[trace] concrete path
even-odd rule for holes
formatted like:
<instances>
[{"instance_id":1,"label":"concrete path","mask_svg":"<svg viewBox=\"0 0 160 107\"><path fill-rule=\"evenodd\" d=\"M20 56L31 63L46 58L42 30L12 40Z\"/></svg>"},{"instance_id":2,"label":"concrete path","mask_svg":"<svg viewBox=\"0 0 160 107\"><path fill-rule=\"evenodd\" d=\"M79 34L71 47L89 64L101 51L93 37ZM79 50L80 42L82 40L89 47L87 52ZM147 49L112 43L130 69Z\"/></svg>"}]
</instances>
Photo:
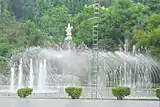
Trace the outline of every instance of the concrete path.
<instances>
[{"instance_id":1,"label":"concrete path","mask_svg":"<svg viewBox=\"0 0 160 107\"><path fill-rule=\"evenodd\" d=\"M124 100L120 101L116 100L78 100L62 99L31 99L27 99L5 98L0 98L0 107L160 107L159 105L159 101L138 101Z\"/></svg>"}]
</instances>

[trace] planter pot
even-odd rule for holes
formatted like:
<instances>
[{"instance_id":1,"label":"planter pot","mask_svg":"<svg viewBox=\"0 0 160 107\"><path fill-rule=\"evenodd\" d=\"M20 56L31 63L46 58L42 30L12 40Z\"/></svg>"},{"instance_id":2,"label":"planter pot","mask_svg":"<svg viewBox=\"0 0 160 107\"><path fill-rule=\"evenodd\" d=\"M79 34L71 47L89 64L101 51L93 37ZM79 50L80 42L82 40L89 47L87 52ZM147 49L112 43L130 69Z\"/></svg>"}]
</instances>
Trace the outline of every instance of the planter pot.
<instances>
[{"instance_id":1,"label":"planter pot","mask_svg":"<svg viewBox=\"0 0 160 107\"><path fill-rule=\"evenodd\" d=\"M31 105L30 100L29 100L26 98L18 98L15 105L17 105L14 107L31 107Z\"/></svg>"},{"instance_id":2,"label":"planter pot","mask_svg":"<svg viewBox=\"0 0 160 107\"><path fill-rule=\"evenodd\" d=\"M117 97L117 100L123 100L123 97Z\"/></svg>"}]
</instances>

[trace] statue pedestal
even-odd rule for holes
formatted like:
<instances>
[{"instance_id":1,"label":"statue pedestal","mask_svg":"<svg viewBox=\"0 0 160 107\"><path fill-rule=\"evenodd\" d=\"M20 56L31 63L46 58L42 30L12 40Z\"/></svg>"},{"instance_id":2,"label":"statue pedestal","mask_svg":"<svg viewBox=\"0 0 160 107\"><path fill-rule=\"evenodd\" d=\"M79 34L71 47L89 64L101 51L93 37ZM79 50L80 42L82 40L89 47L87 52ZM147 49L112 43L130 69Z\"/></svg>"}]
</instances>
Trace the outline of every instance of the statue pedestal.
<instances>
[{"instance_id":1,"label":"statue pedestal","mask_svg":"<svg viewBox=\"0 0 160 107\"><path fill-rule=\"evenodd\" d=\"M68 36L64 39L67 40L72 40L72 37L70 36Z\"/></svg>"}]
</instances>

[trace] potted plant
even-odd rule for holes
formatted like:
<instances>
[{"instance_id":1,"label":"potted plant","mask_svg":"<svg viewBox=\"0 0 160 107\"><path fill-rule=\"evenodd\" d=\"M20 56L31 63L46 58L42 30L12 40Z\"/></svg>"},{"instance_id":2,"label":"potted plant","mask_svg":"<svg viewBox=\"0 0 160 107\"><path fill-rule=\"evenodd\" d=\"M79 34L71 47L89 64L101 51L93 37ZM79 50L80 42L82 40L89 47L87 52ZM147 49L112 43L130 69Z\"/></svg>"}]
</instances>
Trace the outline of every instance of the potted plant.
<instances>
[{"instance_id":1,"label":"potted plant","mask_svg":"<svg viewBox=\"0 0 160 107\"><path fill-rule=\"evenodd\" d=\"M125 96L129 96L131 92L129 87L117 86L118 87L114 87L113 86L112 91L113 96L117 97L117 100L122 100Z\"/></svg>"},{"instance_id":2,"label":"potted plant","mask_svg":"<svg viewBox=\"0 0 160 107\"><path fill-rule=\"evenodd\" d=\"M66 86L65 91L68 95L69 96L73 99L79 99L82 93L82 88L80 87L67 87Z\"/></svg>"},{"instance_id":3,"label":"potted plant","mask_svg":"<svg viewBox=\"0 0 160 107\"><path fill-rule=\"evenodd\" d=\"M156 97L160 99L160 88L157 88L156 91Z\"/></svg>"},{"instance_id":4,"label":"potted plant","mask_svg":"<svg viewBox=\"0 0 160 107\"><path fill-rule=\"evenodd\" d=\"M17 95L21 98L26 98L28 96L32 94L33 89L31 88L21 88L17 90Z\"/></svg>"}]
</instances>

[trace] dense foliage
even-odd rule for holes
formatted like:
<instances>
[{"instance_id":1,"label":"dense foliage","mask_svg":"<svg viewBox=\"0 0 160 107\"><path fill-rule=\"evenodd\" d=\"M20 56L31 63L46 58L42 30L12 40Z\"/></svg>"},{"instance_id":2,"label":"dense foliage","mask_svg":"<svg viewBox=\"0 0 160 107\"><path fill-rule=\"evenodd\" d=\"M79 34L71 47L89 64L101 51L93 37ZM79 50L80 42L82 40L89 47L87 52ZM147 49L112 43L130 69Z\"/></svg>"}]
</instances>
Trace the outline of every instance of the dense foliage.
<instances>
[{"instance_id":1,"label":"dense foliage","mask_svg":"<svg viewBox=\"0 0 160 107\"><path fill-rule=\"evenodd\" d=\"M160 15L158 14L153 14L146 22L145 26L142 30L142 28L138 30L136 34L135 33L135 37L137 41L137 46L145 46L150 53L154 56L156 56L160 57Z\"/></svg>"},{"instance_id":2,"label":"dense foliage","mask_svg":"<svg viewBox=\"0 0 160 107\"><path fill-rule=\"evenodd\" d=\"M32 94L33 89L29 88L22 88L17 90L17 95L21 98L25 98L30 95Z\"/></svg>"},{"instance_id":3,"label":"dense foliage","mask_svg":"<svg viewBox=\"0 0 160 107\"><path fill-rule=\"evenodd\" d=\"M82 88L80 87L67 87L66 86L65 91L68 95L69 96L73 99L79 99L81 96L82 92Z\"/></svg>"},{"instance_id":4,"label":"dense foliage","mask_svg":"<svg viewBox=\"0 0 160 107\"><path fill-rule=\"evenodd\" d=\"M160 99L160 88L157 88L156 91L156 97Z\"/></svg>"},{"instance_id":5,"label":"dense foliage","mask_svg":"<svg viewBox=\"0 0 160 107\"><path fill-rule=\"evenodd\" d=\"M85 43L87 46L92 47L92 25L96 23L99 19L99 41L100 47L109 50L113 51L119 49L119 46L123 46L126 39L129 40L129 46L131 47L136 43L138 48L144 48L155 57L160 57L160 0L140 0L144 2L141 3L136 0L102 0L100 10L100 18L93 18L93 11L92 0L30 0L0 0L0 56L6 57L7 56L12 54L10 53L17 52L21 47L36 46L50 46L56 43L63 42L65 35L65 29L69 21L74 28L73 30L74 42L77 44Z\"/></svg>"},{"instance_id":6,"label":"dense foliage","mask_svg":"<svg viewBox=\"0 0 160 107\"><path fill-rule=\"evenodd\" d=\"M156 91L156 97L160 99L160 88L157 88Z\"/></svg>"},{"instance_id":7,"label":"dense foliage","mask_svg":"<svg viewBox=\"0 0 160 107\"><path fill-rule=\"evenodd\" d=\"M118 100L122 100L125 96L129 96L131 92L131 91L129 87L117 86L119 87L114 87L112 88L112 92L113 96L117 97Z\"/></svg>"}]
</instances>

